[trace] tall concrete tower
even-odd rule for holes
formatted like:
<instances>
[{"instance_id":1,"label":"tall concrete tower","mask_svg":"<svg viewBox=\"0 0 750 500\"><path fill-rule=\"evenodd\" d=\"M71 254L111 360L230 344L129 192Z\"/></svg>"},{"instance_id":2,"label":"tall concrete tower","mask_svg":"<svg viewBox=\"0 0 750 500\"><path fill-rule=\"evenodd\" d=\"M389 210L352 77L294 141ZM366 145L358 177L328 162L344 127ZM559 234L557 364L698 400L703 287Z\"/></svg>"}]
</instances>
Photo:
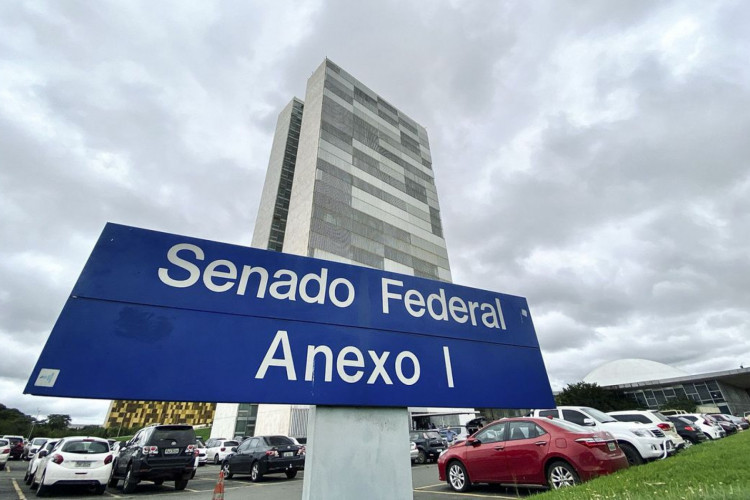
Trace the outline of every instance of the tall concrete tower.
<instances>
[{"instance_id":1,"label":"tall concrete tower","mask_svg":"<svg viewBox=\"0 0 750 500\"><path fill-rule=\"evenodd\" d=\"M443 233L427 132L422 126L331 61L325 60L308 80L304 103L295 97L279 115L252 243L253 247L354 264L443 281L451 281L450 267ZM305 437L308 407L289 405L252 405L218 404L212 436L225 436L271 433ZM412 412L422 415L453 413L456 420L461 410L413 408ZM465 409L465 421L472 410Z\"/></svg>"}]
</instances>

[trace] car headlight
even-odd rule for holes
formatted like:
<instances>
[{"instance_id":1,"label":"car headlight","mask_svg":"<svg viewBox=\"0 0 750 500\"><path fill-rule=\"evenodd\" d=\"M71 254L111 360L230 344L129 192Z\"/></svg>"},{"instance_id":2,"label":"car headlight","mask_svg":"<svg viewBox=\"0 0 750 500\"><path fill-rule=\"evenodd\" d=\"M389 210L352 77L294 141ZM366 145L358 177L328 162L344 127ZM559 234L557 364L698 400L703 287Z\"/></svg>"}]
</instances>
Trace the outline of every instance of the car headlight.
<instances>
[{"instance_id":1,"label":"car headlight","mask_svg":"<svg viewBox=\"0 0 750 500\"><path fill-rule=\"evenodd\" d=\"M653 437L651 433L647 430L643 429L634 429L630 431L636 435L640 437L647 437L645 438Z\"/></svg>"}]
</instances>

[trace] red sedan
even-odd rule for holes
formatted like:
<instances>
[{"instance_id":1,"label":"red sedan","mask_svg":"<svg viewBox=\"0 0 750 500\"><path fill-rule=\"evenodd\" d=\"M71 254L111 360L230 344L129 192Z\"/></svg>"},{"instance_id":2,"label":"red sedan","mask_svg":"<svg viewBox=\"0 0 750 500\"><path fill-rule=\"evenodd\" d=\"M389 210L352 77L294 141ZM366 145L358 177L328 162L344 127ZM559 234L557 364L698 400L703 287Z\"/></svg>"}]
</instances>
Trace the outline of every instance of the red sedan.
<instances>
[{"instance_id":1,"label":"red sedan","mask_svg":"<svg viewBox=\"0 0 750 500\"><path fill-rule=\"evenodd\" d=\"M445 451L438 459L439 478L446 481L455 490L461 492L468 490L475 483L497 483L542 485L555 489L575 484L628 467L628 461L612 435L607 432L594 431L559 419L533 418L507 418L490 423L465 441L457 443Z\"/></svg>"}]
</instances>

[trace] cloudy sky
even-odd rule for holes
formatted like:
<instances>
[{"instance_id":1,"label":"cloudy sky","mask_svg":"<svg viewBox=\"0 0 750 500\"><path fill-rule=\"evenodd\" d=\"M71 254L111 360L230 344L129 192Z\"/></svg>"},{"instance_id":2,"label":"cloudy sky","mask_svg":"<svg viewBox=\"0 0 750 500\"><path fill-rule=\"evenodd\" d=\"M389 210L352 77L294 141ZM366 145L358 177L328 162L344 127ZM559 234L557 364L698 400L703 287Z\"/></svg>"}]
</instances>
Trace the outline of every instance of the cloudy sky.
<instances>
[{"instance_id":1,"label":"cloudy sky","mask_svg":"<svg viewBox=\"0 0 750 500\"><path fill-rule=\"evenodd\" d=\"M282 2L76 1L0 2L0 247L0 402L33 415L69 413L75 422L102 423L109 402L23 396L22 391L46 339L106 221L243 245L250 244L277 115L293 95L304 99L306 80L327 56L427 128L455 283L528 297L553 389L578 381L602 363L624 357L651 359L694 373L750 366L750 30L750 3L739 1L409 1L403 0Z\"/></svg>"}]
</instances>

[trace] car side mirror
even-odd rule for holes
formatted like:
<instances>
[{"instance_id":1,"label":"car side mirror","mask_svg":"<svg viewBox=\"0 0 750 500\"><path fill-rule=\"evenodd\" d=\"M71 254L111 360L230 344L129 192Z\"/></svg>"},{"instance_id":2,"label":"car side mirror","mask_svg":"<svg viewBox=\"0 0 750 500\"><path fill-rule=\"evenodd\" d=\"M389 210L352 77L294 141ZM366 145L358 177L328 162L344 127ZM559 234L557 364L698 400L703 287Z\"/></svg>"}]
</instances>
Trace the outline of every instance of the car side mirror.
<instances>
[{"instance_id":1,"label":"car side mirror","mask_svg":"<svg viewBox=\"0 0 750 500\"><path fill-rule=\"evenodd\" d=\"M482 444L481 440L474 438L468 438L466 442L466 446L471 446L476 447Z\"/></svg>"},{"instance_id":2,"label":"car side mirror","mask_svg":"<svg viewBox=\"0 0 750 500\"><path fill-rule=\"evenodd\" d=\"M48 455L48 451L46 450L42 450L44 451L40 451L38 454L39 457L42 458Z\"/></svg>"},{"instance_id":3,"label":"car side mirror","mask_svg":"<svg viewBox=\"0 0 750 500\"><path fill-rule=\"evenodd\" d=\"M595 422L593 419L589 418L584 418L583 421L583 425L586 426L595 426Z\"/></svg>"}]
</instances>

